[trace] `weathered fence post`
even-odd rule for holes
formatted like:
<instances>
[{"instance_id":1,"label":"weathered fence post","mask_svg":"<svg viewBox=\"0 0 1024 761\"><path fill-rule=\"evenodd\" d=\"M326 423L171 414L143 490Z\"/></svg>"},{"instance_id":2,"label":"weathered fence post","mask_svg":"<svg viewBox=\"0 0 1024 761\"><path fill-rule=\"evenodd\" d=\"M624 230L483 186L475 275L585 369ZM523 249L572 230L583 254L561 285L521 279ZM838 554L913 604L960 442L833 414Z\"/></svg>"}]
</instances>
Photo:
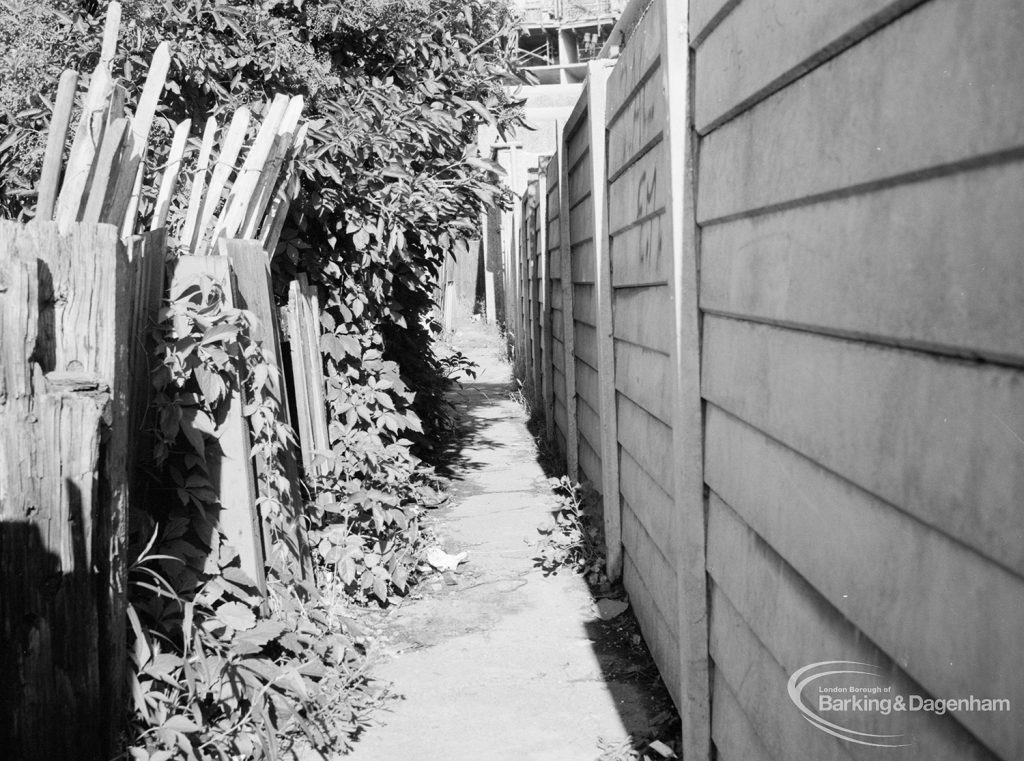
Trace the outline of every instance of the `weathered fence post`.
<instances>
[{"instance_id":1,"label":"weathered fence post","mask_svg":"<svg viewBox=\"0 0 1024 761\"><path fill-rule=\"evenodd\" d=\"M60 759L99 758L109 751L125 707L119 702L126 665L124 616L128 438L129 311L132 279L126 251L113 225L73 225L62 235L54 222L25 226L0 221L0 428L0 577L0 656L4 677L0 740L8 757ZM60 718L61 731L54 731L55 716Z\"/></svg>"}]
</instances>

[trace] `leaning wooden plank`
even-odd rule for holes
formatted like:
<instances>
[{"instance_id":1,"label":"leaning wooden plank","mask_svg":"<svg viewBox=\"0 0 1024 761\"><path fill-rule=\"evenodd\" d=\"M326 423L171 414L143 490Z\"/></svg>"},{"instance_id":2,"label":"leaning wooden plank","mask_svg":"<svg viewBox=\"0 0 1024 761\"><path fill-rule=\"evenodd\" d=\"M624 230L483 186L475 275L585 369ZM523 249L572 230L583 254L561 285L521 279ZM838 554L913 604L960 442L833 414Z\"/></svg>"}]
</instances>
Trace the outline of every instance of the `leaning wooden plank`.
<instances>
[{"instance_id":1,"label":"leaning wooden plank","mask_svg":"<svg viewBox=\"0 0 1024 761\"><path fill-rule=\"evenodd\" d=\"M106 122L108 126L116 120L125 117L125 108L127 101L127 91L123 86L115 84L112 89L107 109Z\"/></svg>"},{"instance_id":2,"label":"leaning wooden plank","mask_svg":"<svg viewBox=\"0 0 1024 761\"><path fill-rule=\"evenodd\" d=\"M85 206L80 216L81 222L92 223L99 222L104 200L107 196L111 182L116 178L118 156L127 138L129 125L128 119L122 117L113 121L104 131L102 143L95 159L88 193L85 202Z\"/></svg>"},{"instance_id":3,"label":"leaning wooden plank","mask_svg":"<svg viewBox=\"0 0 1024 761\"><path fill-rule=\"evenodd\" d=\"M159 45L152 58L148 75L136 110L132 121L131 138L126 146L112 194L105 204L101 220L120 226L126 225L127 213L133 199L136 178L143 160L156 110L166 79L170 63L170 52L168 44L164 42Z\"/></svg>"},{"instance_id":4,"label":"leaning wooden plank","mask_svg":"<svg viewBox=\"0 0 1024 761\"><path fill-rule=\"evenodd\" d=\"M145 167L145 152L143 152L143 159L138 163L135 180L132 189L127 208L125 209L123 221L121 227L122 239L129 240L134 233L136 225L138 211L141 199Z\"/></svg>"},{"instance_id":5,"label":"leaning wooden plank","mask_svg":"<svg viewBox=\"0 0 1024 761\"><path fill-rule=\"evenodd\" d=\"M195 254L205 253L206 247L205 235L207 228L214 217L221 200L221 196L230 174L234 171L237 158L243 145L250 120L250 110L244 106L237 109L221 141L220 149L197 223L191 239L183 239L188 245L188 250Z\"/></svg>"},{"instance_id":6,"label":"leaning wooden plank","mask_svg":"<svg viewBox=\"0 0 1024 761\"><path fill-rule=\"evenodd\" d=\"M314 474L314 440L312 430L309 396L309 374L303 344L305 332L302 328L302 296L301 287L298 281L294 280L289 284L288 318L287 323L295 402L297 418L296 427L298 433L304 471L308 475Z\"/></svg>"},{"instance_id":7,"label":"leaning wooden plank","mask_svg":"<svg viewBox=\"0 0 1024 761\"><path fill-rule=\"evenodd\" d=\"M321 326L318 290L316 286L310 284L305 274L300 273L297 277L302 295L303 319L302 326L306 332L304 344L309 382L309 396L314 446L319 452L329 449L330 441L328 432L323 361L320 349Z\"/></svg>"},{"instance_id":8,"label":"leaning wooden plank","mask_svg":"<svg viewBox=\"0 0 1024 761\"><path fill-rule=\"evenodd\" d=\"M297 141L298 123L304 103L302 96L295 96L290 100L281 121L268 158L255 184L250 201L244 212L243 220L239 227L241 238L255 238L267 207L271 199L285 160L292 156L293 146Z\"/></svg>"},{"instance_id":9,"label":"leaning wooden plank","mask_svg":"<svg viewBox=\"0 0 1024 761\"><path fill-rule=\"evenodd\" d=\"M258 241L221 239L222 255L228 257L232 265L241 307L253 313L257 320L252 336L262 350L264 359L272 369L265 388L267 396L277 403L277 422L290 428L287 385L283 367L276 308L271 287L270 260ZM312 573L310 552L305 539L302 518L303 503L299 489L298 469L292 441L286 441L277 456L276 466L264 455L257 458L258 488L262 502L264 545L270 551L271 547L281 554L280 558L302 578ZM267 519L267 510L280 510L280 524L276 526Z\"/></svg>"},{"instance_id":10,"label":"leaning wooden plank","mask_svg":"<svg viewBox=\"0 0 1024 761\"><path fill-rule=\"evenodd\" d=\"M129 383L127 394L128 429L131 442L129 449L128 471L132 478L131 489L133 504L146 499L146 493L152 484L147 475L154 469L153 456L154 449L151 432L154 428L151 403L154 391L150 378L150 357L154 351L152 329L163 300L167 250L165 230L155 230L134 237L132 241L131 264L132 285L129 290L130 305L127 310L128 338L126 343L129 353L126 377Z\"/></svg>"},{"instance_id":11,"label":"leaning wooden plank","mask_svg":"<svg viewBox=\"0 0 1024 761\"><path fill-rule=\"evenodd\" d=\"M112 85L110 77L105 68L100 67L93 73L65 170L63 183L57 200L54 219L65 228L78 220L91 173L95 154L101 143L104 126L106 105Z\"/></svg>"},{"instance_id":12,"label":"leaning wooden plank","mask_svg":"<svg viewBox=\"0 0 1024 761\"><path fill-rule=\"evenodd\" d=\"M285 224L292 199L297 195L299 188L299 182L294 162L296 156L304 145L310 124L307 122L299 127L290 154L286 160L289 164L275 192L273 201L263 221L259 236L265 249L271 257L275 255L278 243Z\"/></svg>"},{"instance_id":13,"label":"leaning wooden plank","mask_svg":"<svg viewBox=\"0 0 1024 761\"><path fill-rule=\"evenodd\" d=\"M122 12L121 3L115 0L108 5L106 13L106 19L102 43L100 59L100 65L110 71L115 56Z\"/></svg>"},{"instance_id":14,"label":"leaning wooden plank","mask_svg":"<svg viewBox=\"0 0 1024 761\"><path fill-rule=\"evenodd\" d=\"M38 189L38 196L35 219L42 222L49 221L53 218L66 140L70 125L71 114L79 76L75 70L66 70L61 75L54 104Z\"/></svg>"},{"instance_id":15,"label":"leaning wooden plank","mask_svg":"<svg viewBox=\"0 0 1024 761\"><path fill-rule=\"evenodd\" d=\"M256 502L255 478L251 459L249 426L243 414L243 400L240 392L242 367L236 368L238 382L222 404L226 406L220 427L219 443L220 452L206 453L212 485L220 503L218 526L227 543L238 551L243 572L252 579L262 594L266 593L265 567L260 524ZM176 262L171 282L171 292L179 292L192 283L208 279L219 286L229 307L235 307L236 297L232 286L230 264L226 257L180 256Z\"/></svg>"},{"instance_id":16,"label":"leaning wooden plank","mask_svg":"<svg viewBox=\"0 0 1024 761\"><path fill-rule=\"evenodd\" d=\"M192 178L192 185L187 209L184 222L178 240L191 250L194 235L202 208L208 177L211 156L217 128L216 118L212 116L206 121L195 172Z\"/></svg>"},{"instance_id":17,"label":"leaning wooden plank","mask_svg":"<svg viewBox=\"0 0 1024 761\"><path fill-rule=\"evenodd\" d=\"M214 240L220 236L233 237L238 232L261 174L271 155L277 136L277 132L288 109L289 99L283 95L277 95L269 106L260 129L232 186L230 194L213 233Z\"/></svg>"},{"instance_id":18,"label":"leaning wooden plank","mask_svg":"<svg viewBox=\"0 0 1024 761\"><path fill-rule=\"evenodd\" d=\"M184 154L191 125L191 120L187 119L177 125L173 137L171 146L157 198L150 230L165 227L172 199L177 187L181 163Z\"/></svg>"}]
</instances>

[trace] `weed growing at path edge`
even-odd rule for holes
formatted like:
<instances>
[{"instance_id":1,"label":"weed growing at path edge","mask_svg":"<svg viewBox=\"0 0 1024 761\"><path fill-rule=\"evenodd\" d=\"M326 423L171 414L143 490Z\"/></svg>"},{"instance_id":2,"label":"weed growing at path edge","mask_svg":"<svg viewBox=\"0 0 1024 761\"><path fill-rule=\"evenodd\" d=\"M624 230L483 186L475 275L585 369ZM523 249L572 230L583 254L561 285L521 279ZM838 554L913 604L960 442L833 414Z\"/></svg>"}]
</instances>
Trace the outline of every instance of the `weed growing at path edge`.
<instances>
[{"instance_id":1,"label":"weed growing at path edge","mask_svg":"<svg viewBox=\"0 0 1024 761\"><path fill-rule=\"evenodd\" d=\"M553 513L551 522L537 528L543 538L538 545L538 554L534 559L536 565L544 570L545 575L554 574L564 568L584 576L593 587L607 580L605 574L604 537L598 514L594 509L598 497L589 485L574 483L566 475L560 478L550 478L549 483L559 501L559 507Z\"/></svg>"}]
</instances>

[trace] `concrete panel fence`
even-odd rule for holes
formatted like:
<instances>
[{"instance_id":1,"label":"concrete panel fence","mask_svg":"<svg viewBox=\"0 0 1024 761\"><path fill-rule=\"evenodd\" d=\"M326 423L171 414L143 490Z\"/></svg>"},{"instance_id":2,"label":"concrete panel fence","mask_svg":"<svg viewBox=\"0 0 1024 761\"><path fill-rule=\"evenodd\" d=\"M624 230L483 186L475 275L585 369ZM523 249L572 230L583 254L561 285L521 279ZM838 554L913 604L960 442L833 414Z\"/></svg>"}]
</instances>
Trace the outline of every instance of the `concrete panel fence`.
<instances>
[{"instance_id":1,"label":"concrete panel fence","mask_svg":"<svg viewBox=\"0 0 1024 761\"><path fill-rule=\"evenodd\" d=\"M539 389L549 437L564 454L571 476L592 482L603 497L610 571L621 573L643 631L681 713L687 758L873 758L874 749L806 719L787 694L790 676L811 663L848 660L869 664L898 691L929 697L1005 697L1011 711L914 712L893 725L892 758L1022 758L1024 750L1024 411L1024 106L1024 7L1014 0L874 0L863 3L700 0L633 2L613 38L622 45L618 60L593 62L578 106L560 129L557 154L543 161L521 212L519 372Z\"/></svg>"}]
</instances>

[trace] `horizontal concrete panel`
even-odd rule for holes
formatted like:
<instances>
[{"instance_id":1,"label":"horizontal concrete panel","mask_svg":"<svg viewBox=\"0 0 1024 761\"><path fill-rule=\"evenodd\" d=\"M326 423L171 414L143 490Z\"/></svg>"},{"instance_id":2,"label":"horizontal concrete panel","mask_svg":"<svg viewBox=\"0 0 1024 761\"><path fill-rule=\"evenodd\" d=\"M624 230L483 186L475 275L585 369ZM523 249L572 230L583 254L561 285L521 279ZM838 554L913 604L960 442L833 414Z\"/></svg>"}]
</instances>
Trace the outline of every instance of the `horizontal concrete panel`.
<instances>
[{"instance_id":1,"label":"horizontal concrete panel","mask_svg":"<svg viewBox=\"0 0 1024 761\"><path fill-rule=\"evenodd\" d=\"M626 398L619 395L617 401L617 427L619 444L666 494L673 494L674 484L673 442L672 429L646 412Z\"/></svg>"},{"instance_id":2,"label":"horizontal concrete panel","mask_svg":"<svg viewBox=\"0 0 1024 761\"><path fill-rule=\"evenodd\" d=\"M666 144L662 141L615 180L610 186L608 193L608 224L609 234L614 235L622 231L625 227L636 224L645 217L663 211L668 197L670 181L666 156Z\"/></svg>"},{"instance_id":3,"label":"horizontal concrete panel","mask_svg":"<svg viewBox=\"0 0 1024 761\"><path fill-rule=\"evenodd\" d=\"M599 384L598 373L588 364L577 361L576 366L576 392L579 398L586 402L597 417L599 408ZM592 444L596 446L600 443L599 431L587 432Z\"/></svg>"},{"instance_id":4,"label":"horizontal concrete panel","mask_svg":"<svg viewBox=\"0 0 1024 761\"><path fill-rule=\"evenodd\" d=\"M718 670L714 670L713 691L714 704L711 713L712 723L711 732L717 753L717 761L772 761L771 757L744 713L731 689Z\"/></svg>"},{"instance_id":5,"label":"horizontal concrete panel","mask_svg":"<svg viewBox=\"0 0 1024 761\"><path fill-rule=\"evenodd\" d=\"M548 218L547 243L548 249L553 255L559 251L561 243L560 234L560 225L558 217L550 218Z\"/></svg>"},{"instance_id":6,"label":"horizontal concrete panel","mask_svg":"<svg viewBox=\"0 0 1024 761\"><path fill-rule=\"evenodd\" d=\"M675 558L676 548L676 535L673 518L674 508L673 500L636 461L629 452L620 448L620 490L623 500L628 503L639 521L658 547L659 551L667 558Z\"/></svg>"},{"instance_id":7,"label":"horizontal concrete panel","mask_svg":"<svg viewBox=\"0 0 1024 761\"><path fill-rule=\"evenodd\" d=\"M689 36L692 41L697 41L705 37L713 30L712 23L718 24L741 0L689 0L688 6L689 12Z\"/></svg>"},{"instance_id":8,"label":"horizontal concrete panel","mask_svg":"<svg viewBox=\"0 0 1024 761\"><path fill-rule=\"evenodd\" d=\"M592 326L596 325L597 317L597 296L594 286L589 284L578 284L573 286L573 313L576 320Z\"/></svg>"},{"instance_id":9,"label":"horizontal concrete panel","mask_svg":"<svg viewBox=\"0 0 1024 761\"><path fill-rule=\"evenodd\" d=\"M585 362L592 368L596 368L598 364L597 342L596 331L593 326L575 320L574 325L575 338L574 345L575 354L576 358Z\"/></svg>"},{"instance_id":10,"label":"horizontal concrete panel","mask_svg":"<svg viewBox=\"0 0 1024 761\"><path fill-rule=\"evenodd\" d=\"M564 372L559 363L564 364L564 358L559 361L557 351L553 356L552 381L554 398L557 405L562 405L564 415L564 409L566 393Z\"/></svg>"},{"instance_id":11,"label":"horizontal concrete panel","mask_svg":"<svg viewBox=\"0 0 1024 761\"><path fill-rule=\"evenodd\" d=\"M551 324L553 340L560 349L563 346L564 332L564 318L561 308L552 309L550 325Z\"/></svg>"},{"instance_id":12,"label":"horizontal concrete panel","mask_svg":"<svg viewBox=\"0 0 1024 761\"><path fill-rule=\"evenodd\" d=\"M631 505L627 501L621 504L622 524L622 541L625 552L628 553L641 576L660 617L666 622L676 622L679 616L677 594L678 584L675 570L639 520ZM675 626L668 626L670 630Z\"/></svg>"},{"instance_id":13,"label":"horizontal concrete panel","mask_svg":"<svg viewBox=\"0 0 1024 761\"><path fill-rule=\"evenodd\" d=\"M703 395L710 401L872 493L1019 573L1024 572L1024 442L1024 372L943 359L918 353L708 316L704 323Z\"/></svg>"},{"instance_id":14,"label":"horizontal concrete panel","mask_svg":"<svg viewBox=\"0 0 1024 761\"><path fill-rule=\"evenodd\" d=\"M571 172L579 160L589 149L589 121L588 114L584 111L583 115L573 126L572 132L565 134L566 147L565 151L567 171Z\"/></svg>"},{"instance_id":15,"label":"horizontal concrete panel","mask_svg":"<svg viewBox=\"0 0 1024 761\"><path fill-rule=\"evenodd\" d=\"M923 0L862 0L852 3L841 0L768 0L764 2L748 2L737 5L702 43L696 52L695 123L700 133L750 103L780 88L839 52L871 34L902 13L919 4Z\"/></svg>"},{"instance_id":16,"label":"horizontal concrete panel","mask_svg":"<svg viewBox=\"0 0 1024 761\"><path fill-rule=\"evenodd\" d=\"M613 124L618 113L631 99L633 93L644 77L658 59L664 46L665 12L662 0L658 0L650 4L646 12L632 31L626 45L609 76L607 86L607 122Z\"/></svg>"},{"instance_id":17,"label":"horizontal concrete panel","mask_svg":"<svg viewBox=\"0 0 1024 761\"><path fill-rule=\"evenodd\" d=\"M608 129L608 177L614 176L622 168L635 160L663 135L666 123L666 99L664 89L664 78L656 68L653 73L632 94L628 102Z\"/></svg>"},{"instance_id":18,"label":"horizontal concrete panel","mask_svg":"<svg viewBox=\"0 0 1024 761\"><path fill-rule=\"evenodd\" d=\"M575 166L571 168L568 174L568 190L567 194L570 208L579 204L582 200L590 195L593 185L591 152L587 150Z\"/></svg>"},{"instance_id":19,"label":"horizontal concrete panel","mask_svg":"<svg viewBox=\"0 0 1024 761\"><path fill-rule=\"evenodd\" d=\"M1020 190L1024 185L1024 162L1017 161L857 196L707 227L702 234L701 305L703 309L909 345L931 347L960 354L1021 363L1024 359L1024 267L1020 262L1024 225Z\"/></svg>"},{"instance_id":20,"label":"horizontal concrete panel","mask_svg":"<svg viewBox=\"0 0 1024 761\"><path fill-rule=\"evenodd\" d=\"M1024 705L1024 650L1011 645L1024 629L1024 580L858 488L724 412L708 406L705 474L708 485L761 537L843 615L870 638L933 696L983 695L1010 699L1012 705ZM957 719L983 742L1006 758L1022 758L1024 742L1016 723L995 713L957 712ZM736 561L735 551L710 552L709 563L713 576L734 573L724 566ZM709 528L709 549L715 528Z\"/></svg>"},{"instance_id":21,"label":"horizontal concrete panel","mask_svg":"<svg viewBox=\"0 0 1024 761\"><path fill-rule=\"evenodd\" d=\"M592 241L594 234L594 223L592 197L587 196L581 203L570 210L570 227L568 232L570 244L574 247L585 241Z\"/></svg>"},{"instance_id":22,"label":"horizontal concrete panel","mask_svg":"<svg viewBox=\"0 0 1024 761\"><path fill-rule=\"evenodd\" d=\"M596 271L595 248L592 239L572 247L570 254L572 275L573 282L591 284L595 281Z\"/></svg>"},{"instance_id":23,"label":"horizontal concrete panel","mask_svg":"<svg viewBox=\"0 0 1024 761\"><path fill-rule=\"evenodd\" d=\"M560 279L552 279L550 292L551 296L551 308L553 316L552 319L554 322L554 313L561 314L564 298L562 291Z\"/></svg>"},{"instance_id":24,"label":"horizontal concrete panel","mask_svg":"<svg viewBox=\"0 0 1024 761\"><path fill-rule=\"evenodd\" d=\"M991 0L983 4L944 0L934 0L901 17L867 39L804 76L799 81L709 134L701 143L698 192L698 220L702 223L725 217L1024 146L1024 98L1018 97L1024 74L1024 45L1020 45L1020 30L1024 25L1024 6L1017 0Z\"/></svg>"},{"instance_id":25,"label":"horizontal concrete panel","mask_svg":"<svg viewBox=\"0 0 1024 761\"><path fill-rule=\"evenodd\" d=\"M667 425L671 426L675 385L669 357L665 354L632 344L615 341L615 387L624 396Z\"/></svg>"},{"instance_id":26,"label":"horizontal concrete panel","mask_svg":"<svg viewBox=\"0 0 1024 761\"><path fill-rule=\"evenodd\" d=\"M613 308L614 337L666 354L670 353L673 338L674 326L670 292L667 286L653 286L655 287L622 289L616 291Z\"/></svg>"},{"instance_id":27,"label":"horizontal concrete panel","mask_svg":"<svg viewBox=\"0 0 1024 761\"><path fill-rule=\"evenodd\" d=\"M737 700L740 709L757 731L762 743L775 761L810 759L817 761L854 761L854 757L842 741L814 727L789 700L787 693L788 675L772 657L739 614L716 586L710 585L710 602L709 649L715 665L715 674L723 679ZM844 656L838 656L833 660L842 660Z\"/></svg>"},{"instance_id":28,"label":"horizontal concrete panel","mask_svg":"<svg viewBox=\"0 0 1024 761\"><path fill-rule=\"evenodd\" d=\"M657 284L667 284L670 276L672 263L666 236L669 223L668 215L662 213L639 224L628 228L611 238L609 245L611 261L613 287L626 287Z\"/></svg>"},{"instance_id":29,"label":"horizontal concrete panel","mask_svg":"<svg viewBox=\"0 0 1024 761\"><path fill-rule=\"evenodd\" d=\"M639 623L645 641L658 667L659 672L676 705L680 705L681 697L679 693L680 678L679 643L675 634L677 627L674 623L666 622L659 614L651 593L629 554L624 553L623 562L623 582L629 596L631 605Z\"/></svg>"},{"instance_id":30,"label":"horizontal concrete panel","mask_svg":"<svg viewBox=\"0 0 1024 761\"><path fill-rule=\"evenodd\" d=\"M601 462L599 452L589 442L585 437L581 436L578 439L578 460L581 482L589 482L597 492L601 492L602 484Z\"/></svg>"}]
</instances>

